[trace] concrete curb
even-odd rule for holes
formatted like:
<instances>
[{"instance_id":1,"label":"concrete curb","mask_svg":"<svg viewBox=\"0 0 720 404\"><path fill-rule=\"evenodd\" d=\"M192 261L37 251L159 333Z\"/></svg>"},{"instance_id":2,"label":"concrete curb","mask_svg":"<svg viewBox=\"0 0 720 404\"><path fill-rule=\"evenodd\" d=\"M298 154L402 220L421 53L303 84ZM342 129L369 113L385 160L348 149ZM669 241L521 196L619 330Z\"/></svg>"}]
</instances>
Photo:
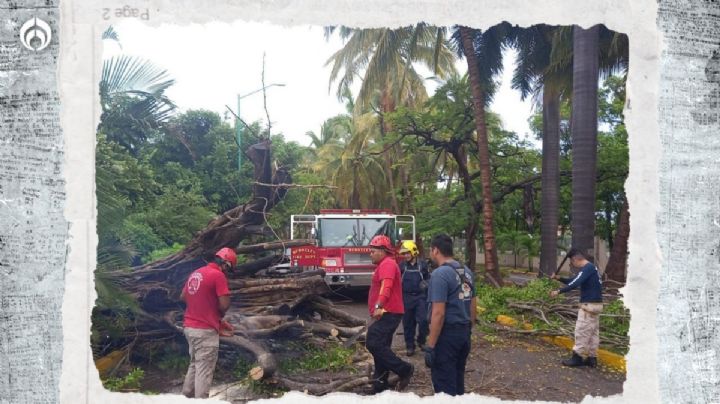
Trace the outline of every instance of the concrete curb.
<instances>
[{"instance_id":1,"label":"concrete curb","mask_svg":"<svg viewBox=\"0 0 720 404\"><path fill-rule=\"evenodd\" d=\"M598 362L607 366L625 373L626 371L626 361L624 356L603 349L599 349L597 354L598 356ZM571 338L566 336L542 336L542 340L555 345L572 350L575 341ZM514 327L522 326L521 327L526 330L533 330L534 328L531 323L524 322L521 326L517 320L507 315L498 315L496 319L497 323L505 326ZM478 312L484 312L484 308L478 307Z\"/></svg>"}]
</instances>

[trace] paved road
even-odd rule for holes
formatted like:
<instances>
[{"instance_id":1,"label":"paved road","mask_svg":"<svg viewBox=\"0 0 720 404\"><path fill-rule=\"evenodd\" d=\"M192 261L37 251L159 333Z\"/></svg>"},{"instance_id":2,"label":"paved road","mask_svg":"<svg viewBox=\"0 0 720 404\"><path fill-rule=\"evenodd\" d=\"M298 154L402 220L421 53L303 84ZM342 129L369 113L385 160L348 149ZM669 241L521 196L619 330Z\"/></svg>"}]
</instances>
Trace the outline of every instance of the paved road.
<instances>
[{"instance_id":1,"label":"paved road","mask_svg":"<svg viewBox=\"0 0 720 404\"><path fill-rule=\"evenodd\" d=\"M573 369L560 365L560 361L570 354L567 350L545 343L533 336L497 335L485 335L478 330L473 335L473 346L466 370L466 387L468 392L508 399L561 401L580 402L586 395L607 396L622 393L625 375L605 368L591 369L587 368ZM416 372L407 390L423 396L432 394L429 371L425 368L421 354L417 353L411 358L405 357L405 348L401 325L394 336L393 349L404 360L409 360L414 364ZM347 312L359 317L369 319L367 304L367 292L341 292L342 296L337 294L331 299ZM516 274L518 279L530 280L522 274Z\"/></svg>"}]
</instances>

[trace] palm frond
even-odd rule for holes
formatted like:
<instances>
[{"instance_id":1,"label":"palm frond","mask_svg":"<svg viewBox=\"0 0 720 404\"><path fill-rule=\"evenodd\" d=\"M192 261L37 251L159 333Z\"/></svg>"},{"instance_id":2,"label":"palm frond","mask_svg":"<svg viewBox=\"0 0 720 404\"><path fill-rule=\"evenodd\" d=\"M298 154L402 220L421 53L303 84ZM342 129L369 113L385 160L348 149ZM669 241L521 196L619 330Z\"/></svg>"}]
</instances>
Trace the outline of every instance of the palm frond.
<instances>
[{"instance_id":1,"label":"palm frond","mask_svg":"<svg viewBox=\"0 0 720 404\"><path fill-rule=\"evenodd\" d=\"M100 91L101 99L105 104L115 94L132 92L130 91L149 93L159 95L174 83L167 70L163 69L144 59L126 55L120 55L104 61L102 71L100 86Z\"/></svg>"},{"instance_id":2,"label":"palm frond","mask_svg":"<svg viewBox=\"0 0 720 404\"><path fill-rule=\"evenodd\" d=\"M110 25L102 34L102 39L105 40L113 40L117 42L121 49L122 49L120 42L119 36L112 25Z\"/></svg>"}]
</instances>

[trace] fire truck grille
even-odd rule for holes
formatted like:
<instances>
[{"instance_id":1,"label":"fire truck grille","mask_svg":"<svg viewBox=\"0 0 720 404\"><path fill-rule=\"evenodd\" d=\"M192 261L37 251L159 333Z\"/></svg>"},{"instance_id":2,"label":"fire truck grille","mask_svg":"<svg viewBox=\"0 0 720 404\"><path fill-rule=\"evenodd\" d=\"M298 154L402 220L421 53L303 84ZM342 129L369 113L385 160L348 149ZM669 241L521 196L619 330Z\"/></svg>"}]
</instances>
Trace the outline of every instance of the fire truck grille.
<instances>
[{"instance_id":1,"label":"fire truck grille","mask_svg":"<svg viewBox=\"0 0 720 404\"><path fill-rule=\"evenodd\" d=\"M344 257L344 261L345 265L372 265L372 261L370 257L369 253L345 253Z\"/></svg>"}]
</instances>

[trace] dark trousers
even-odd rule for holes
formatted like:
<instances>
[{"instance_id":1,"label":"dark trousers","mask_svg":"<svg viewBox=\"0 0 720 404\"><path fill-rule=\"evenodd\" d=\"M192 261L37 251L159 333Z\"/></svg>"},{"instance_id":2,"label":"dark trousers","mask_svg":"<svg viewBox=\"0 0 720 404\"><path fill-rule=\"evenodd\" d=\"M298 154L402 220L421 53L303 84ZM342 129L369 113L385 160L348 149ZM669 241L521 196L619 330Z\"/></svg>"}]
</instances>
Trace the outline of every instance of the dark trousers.
<instances>
[{"instance_id":1,"label":"dark trousers","mask_svg":"<svg viewBox=\"0 0 720 404\"><path fill-rule=\"evenodd\" d=\"M403 294L403 299L405 311L402 321L405 342L408 349L415 349L415 335L417 326L417 341L418 345L424 345L429 332L428 328L427 313L427 296L424 294L410 295L412 294Z\"/></svg>"},{"instance_id":2,"label":"dark trousers","mask_svg":"<svg viewBox=\"0 0 720 404\"><path fill-rule=\"evenodd\" d=\"M435 354L435 358L431 372L431 378L435 393L443 392L452 396L464 394L464 376L467 359L470 351L470 326L453 326L445 324L434 348Z\"/></svg>"},{"instance_id":3,"label":"dark trousers","mask_svg":"<svg viewBox=\"0 0 720 404\"><path fill-rule=\"evenodd\" d=\"M373 377L373 385L376 391L382 391L387 387L389 372L392 371L401 377L405 376L409 373L411 368L410 364L402 360L393 352L391 348L393 336L396 329L400 323L402 318L402 314L384 313L380 319L372 323L368 328L366 336L366 347L373 357L375 366Z\"/></svg>"}]
</instances>

